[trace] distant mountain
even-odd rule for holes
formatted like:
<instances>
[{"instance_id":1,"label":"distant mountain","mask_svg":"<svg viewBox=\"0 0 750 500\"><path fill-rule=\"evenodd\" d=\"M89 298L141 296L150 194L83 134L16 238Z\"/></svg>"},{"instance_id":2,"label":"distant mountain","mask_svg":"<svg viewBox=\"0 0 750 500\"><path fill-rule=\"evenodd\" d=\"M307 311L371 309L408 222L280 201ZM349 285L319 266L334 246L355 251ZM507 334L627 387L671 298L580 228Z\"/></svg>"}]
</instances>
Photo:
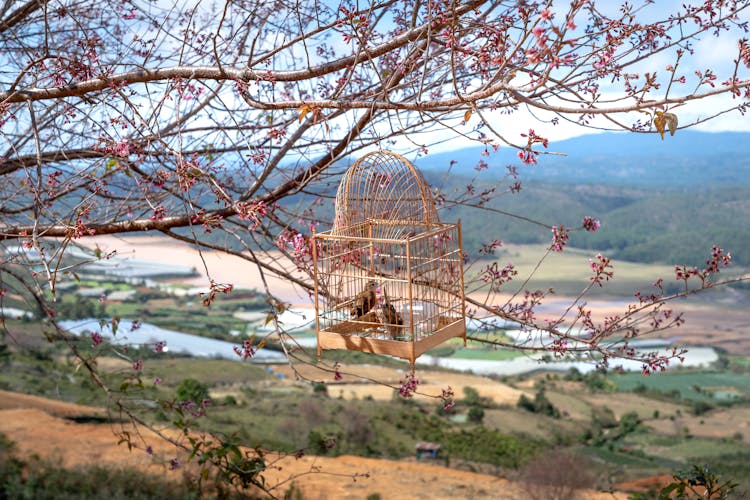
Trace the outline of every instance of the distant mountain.
<instances>
[{"instance_id":1,"label":"distant mountain","mask_svg":"<svg viewBox=\"0 0 750 500\"><path fill-rule=\"evenodd\" d=\"M523 181L531 180L580 184L602 184L647 187L702 188L708 186L750 186L750 133L740 132L709 133L684 130L662 140L657 134L617 133L591 134L549 144L547 151L567 154L563 156L541 154L536 166L523 165L517 157L517 151L510 148L502 148L497 152L482 157L482 146L429 155L416 162L421 170L443 172L448 169L459 174L470 175L477 173L475 169L481 160L489 164L481 176L498 177L507 173L506 165L516 165Z\"/></svg>"},{"instance_id":2,"label":"distant mountain","mask_svg":"<svg viewBox=\"0 0 750 500\"><path fill-rule=\"evenodd\" d=\"M576 231L571 234L569 243L573 247L603 252L609 257L628 261L703 266L713 244L718 244L732 253L735 266L750 267L750 232L747 227L750 216L750 187L719 187L696 190L679 190L648 188L626 188L610 185L578 185L539 182L529 184L518 194L500 196L487 203L487 210L464 206L443 209L440 213L441 220L452 221L462 219L464 249L473 256L487 240L500 239L508 243L550 243L551 237L550 228L529 223L526 218L550 225L580 226L583 216L592 216L600 220L602 225L597 232ZM467 182L466 178L452 176L459 192ZM482 184L476 184L478 191L487 188ZM522 219L504 214L521 215ZM453 193L448 189L449 199Z\"/></svg>"}]
</instances>

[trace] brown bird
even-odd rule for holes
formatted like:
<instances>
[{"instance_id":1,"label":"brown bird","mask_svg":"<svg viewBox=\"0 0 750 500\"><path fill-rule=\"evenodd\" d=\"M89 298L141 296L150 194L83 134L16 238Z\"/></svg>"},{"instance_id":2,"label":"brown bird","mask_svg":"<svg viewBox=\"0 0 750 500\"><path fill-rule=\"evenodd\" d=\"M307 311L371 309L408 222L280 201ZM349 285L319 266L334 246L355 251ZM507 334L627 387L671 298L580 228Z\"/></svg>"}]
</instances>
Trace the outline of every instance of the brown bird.
<instances>
[{"instance_id":1,"label":"brown bird","mask_svg":"<svg viewBox=\"0 0 750 500\"><path fill-rule=\"evenodd\" d=\"M400 314L396 311L394 306L389 302L385 287L383 287L384 304L381 306L384 322L391 338L395 340L398 336L401 329L397 327L403 325L403 321Z\"/></svg>"},{"instance_id":2,"label":"brown bird","mask_svg":"<svg viewBox=\"0 0 750 500\"><path fill-rule=\"evenodd\" d=\"M353 300L353 304L350 313L354 318L360 318L369 312L376 304L376 298L375 291L377 287L377 283L374 281L369 281L366 286L365 290L359 293Z\"/></svg>"}]
</instances>

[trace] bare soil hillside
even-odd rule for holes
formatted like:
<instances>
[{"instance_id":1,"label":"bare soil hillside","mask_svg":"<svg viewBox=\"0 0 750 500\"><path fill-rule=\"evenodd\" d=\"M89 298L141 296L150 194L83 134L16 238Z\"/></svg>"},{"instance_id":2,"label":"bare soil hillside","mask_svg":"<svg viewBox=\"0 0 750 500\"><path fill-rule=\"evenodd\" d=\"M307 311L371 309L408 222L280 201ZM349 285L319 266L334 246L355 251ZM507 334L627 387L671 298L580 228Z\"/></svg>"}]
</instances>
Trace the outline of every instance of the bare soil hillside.
<instances>
[{"instance_id":1,"label":"bare soil hillside","mask_svg":"<svg viewBox=\"0 0 750 500\"><path fill-rule=\"evenodd\" d=\"M524 484L488 475L447 468L437 465L407 461L378 460L347 456L333 458L305 456L298 459L288 457L276 463L276 467L265 474L270 485L282 483L279 490L282 494L289 486L288 478L298 476L294 481L304 498L321 499L364 499L375 492L390 500L478 498L507 499L529 498ZM118 445L115 433L121 430L132 430L117 424L77 423L70 418L86 415L103 414L103 410L2 391L0 395L0 431L16 444L16 453L23 458L34 454L68 467L88 464L109 465L113 467L136 467L179 480L183 471L170 471L167 465L169 459L174 457L174 451L167 443L144 431L143 437L154 449L153 458L141 449L129 450L125 444ZM579 498L594 499L626 498L626 495L583 491Z\"/></svg>"}]
</instances>

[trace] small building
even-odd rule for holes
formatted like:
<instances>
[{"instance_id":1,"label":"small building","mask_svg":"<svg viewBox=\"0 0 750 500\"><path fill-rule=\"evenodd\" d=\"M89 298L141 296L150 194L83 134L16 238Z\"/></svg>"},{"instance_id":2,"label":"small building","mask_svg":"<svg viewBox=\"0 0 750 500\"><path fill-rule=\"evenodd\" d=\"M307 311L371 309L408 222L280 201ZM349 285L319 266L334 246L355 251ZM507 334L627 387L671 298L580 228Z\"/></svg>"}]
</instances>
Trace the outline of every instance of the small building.
<instances>
[{"instance_id":1,"label":"small building","mask_svg":"<svg viewBox=\"0 0 750 500\"><path fill-rule=\"evenodd\" d=\"M417 460L432 460L440 458L440 453L441 445L436 443L426 442L418 442L415 447L415 454Z\"/></svg>"}]
</instances>

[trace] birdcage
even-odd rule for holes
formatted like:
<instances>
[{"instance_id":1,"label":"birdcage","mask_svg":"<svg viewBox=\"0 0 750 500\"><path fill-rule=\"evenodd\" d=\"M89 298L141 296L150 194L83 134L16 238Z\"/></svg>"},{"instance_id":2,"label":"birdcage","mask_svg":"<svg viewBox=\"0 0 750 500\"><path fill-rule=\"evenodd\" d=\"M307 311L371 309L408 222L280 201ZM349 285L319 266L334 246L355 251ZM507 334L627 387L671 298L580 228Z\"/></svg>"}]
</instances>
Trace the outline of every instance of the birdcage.
<instances>
[{"instance_id":1,"label":"birdcage","mask_svg":"<svg viewBox=\"0 0 750 500\"><path fill-rule=\"evenodd\" d=\"M416 357L453 337L466 338L463 271L463 257L460 224L440 223L430 190L422 175L408 160L393 152L379 151L363 156L347 170L338 188L333 226L331 230L313 235L313 255L315 274L315 297L318 356L326 349L344 349L390 355L409 360L413 368Z\"/></svg>"}]
</instances>

